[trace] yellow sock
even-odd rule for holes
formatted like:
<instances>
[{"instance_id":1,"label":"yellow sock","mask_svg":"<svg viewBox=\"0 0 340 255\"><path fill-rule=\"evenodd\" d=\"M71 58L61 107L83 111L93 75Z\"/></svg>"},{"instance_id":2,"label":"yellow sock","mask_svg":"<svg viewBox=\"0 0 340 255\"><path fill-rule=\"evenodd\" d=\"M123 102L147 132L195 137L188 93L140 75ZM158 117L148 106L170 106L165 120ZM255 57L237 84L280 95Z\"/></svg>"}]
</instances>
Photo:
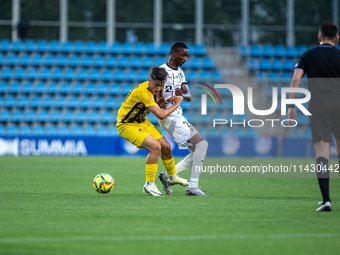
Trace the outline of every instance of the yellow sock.
<instances>
[{"instance_id":1,"label":"yellow sock","mask_svg":"<svg viewBox=\"0 0 340 255\"><path fill-rule=\"evenodd\" d=\"M146 181L149 182L155 182L155 180L157 173L158 168L158 164L146 164Z\"/></svg>"},{"instance_id":2,"label":"yellow sock","mask_svg":"<svg viewBox=\"0 0 340 255\"><path fill-rule=\"evenodd\" d=\"M170 177L175 175L176 173L175 168L175 164L173 156L171 159L166 160L162 160L163 163L167 172L167 175Z\"/></svg>"}]
</instances>

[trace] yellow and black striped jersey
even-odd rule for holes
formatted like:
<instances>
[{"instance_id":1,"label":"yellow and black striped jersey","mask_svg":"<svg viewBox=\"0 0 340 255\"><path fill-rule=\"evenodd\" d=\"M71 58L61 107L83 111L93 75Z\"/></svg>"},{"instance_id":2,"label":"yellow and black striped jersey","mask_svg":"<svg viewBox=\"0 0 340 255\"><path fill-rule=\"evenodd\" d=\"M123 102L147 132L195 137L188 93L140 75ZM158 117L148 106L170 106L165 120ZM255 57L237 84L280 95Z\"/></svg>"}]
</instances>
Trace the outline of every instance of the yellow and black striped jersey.
<instances>
[{"instance_id":1,"label":"yellow and black striped jersey","mask_svg":"<svg viewBox=\"0 0 340 255\"><path fill-rule=\"evenodd\" d=\"M118 111L117 123L141 123L145 121L145 116L149 114L148 107L152 106L156 106L155 98L153 94L149 89L149 82L147 81L140 84L129 93L125 99L122 104Z\"/></svg>"}]
</instances>

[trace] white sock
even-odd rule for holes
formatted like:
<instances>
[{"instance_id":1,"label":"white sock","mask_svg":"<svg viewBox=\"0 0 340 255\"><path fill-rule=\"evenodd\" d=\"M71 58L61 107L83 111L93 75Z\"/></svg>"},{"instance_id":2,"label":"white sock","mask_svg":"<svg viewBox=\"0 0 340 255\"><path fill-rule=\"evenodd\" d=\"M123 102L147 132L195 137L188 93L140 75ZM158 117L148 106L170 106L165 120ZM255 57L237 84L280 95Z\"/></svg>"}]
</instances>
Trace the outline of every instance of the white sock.
<instances>
[{"instance_id":1,"label":"white sock","mask_svg":"<svg viewBox=\"0 0 340 255\"><path fill-rule=\"evenodd\" d=\"M191 188L197 188L198 186L198 180L203 164L206 154L208 146L208 144L206 140L203 140L195 145L195 151L193 154L193 164L192 166L190 179L188 187Z\"/></svg>"},{"instance_id":2,"label":"white sock","mask_svg":"<svg viewBox=\"0 0 340 255\"><path fill-rule=\"evenodd\" d=\"M147 182L146 180L145 185L145 186L149 186L155 184L155 182Z\"/></svg>"},{"instance_id":3,"label":"white sock","mask_svg":"<svg viewBox=\"0 0 340 255\"><path fill-rule=\"evenodd\" d=\"M189 167L192 166L193 162L193 153L191 153L187 155L182 161L178 162L175 166L176 174L177 174L185 170Z\"/></svg>"}]
</instances>

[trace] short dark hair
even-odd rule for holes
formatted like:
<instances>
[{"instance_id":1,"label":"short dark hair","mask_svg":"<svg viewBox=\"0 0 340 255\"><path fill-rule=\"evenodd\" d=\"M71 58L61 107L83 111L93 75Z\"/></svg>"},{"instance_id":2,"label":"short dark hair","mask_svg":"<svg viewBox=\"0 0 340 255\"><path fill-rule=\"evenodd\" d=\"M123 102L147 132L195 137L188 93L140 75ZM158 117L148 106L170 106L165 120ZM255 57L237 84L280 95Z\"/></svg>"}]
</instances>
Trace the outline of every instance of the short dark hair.
<instances>
[{"instance_id":1,"label":"short dark hair","mask_svg":"<svg viewBox=\"0 0 340 255\"><path fill-rule=\"evenodd\" d=\"M165 80L168 74L165 68L161 67L160 68L157 64L157 66L152 67L150 71L150 78L153 80L158 80L162 81Z\"/></svg>"},{"instance_id":2,"label":"short dark hair","mask_svg":"<svg viewBox=\"0 0 340 255\"><path fill-rule=\"evenodd\" d=\"M171 55L173 51L178 52L180 49L185 48L183 49L188 49L187 45L182 42L177 42L173 44L170 50L170 55Z\"/></svg>"},{"instance_id":3,"label":"short dark hair","mask_svg":"<svg viewBox=\"0 0 340 255\"><path fill-rule=\"evenodd\" d=\"M319 32L322 38L326 39L330 39L333 40L337 37L338 29L337 25L335 23L328 21L327 22L323 22L321 26L320 27Z\"/></svg>"}]
</instances>

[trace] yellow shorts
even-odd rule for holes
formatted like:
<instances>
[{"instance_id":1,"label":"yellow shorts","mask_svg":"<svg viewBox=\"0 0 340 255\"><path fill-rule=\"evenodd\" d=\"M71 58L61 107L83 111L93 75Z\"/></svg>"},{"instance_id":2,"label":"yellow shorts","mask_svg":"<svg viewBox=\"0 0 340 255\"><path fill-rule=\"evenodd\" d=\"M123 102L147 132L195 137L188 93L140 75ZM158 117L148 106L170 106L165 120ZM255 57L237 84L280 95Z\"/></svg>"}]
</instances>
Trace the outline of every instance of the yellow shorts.
<instances>
[{"instance_id":1,"label":"yellow shorts","mask_svg":"<svg viewBox=\"0 0 340 255\"><path fill-rule=\"evenodd\" d=\"M136 146L136 147L141 148L141 147L146 136L150 135L157 140L163 137L163 136L159 130L152 124L147 120L145 122L137 124L131 123L117 123L116 127L121 137L128 141Z\"/></svg>"}]
</instances>

